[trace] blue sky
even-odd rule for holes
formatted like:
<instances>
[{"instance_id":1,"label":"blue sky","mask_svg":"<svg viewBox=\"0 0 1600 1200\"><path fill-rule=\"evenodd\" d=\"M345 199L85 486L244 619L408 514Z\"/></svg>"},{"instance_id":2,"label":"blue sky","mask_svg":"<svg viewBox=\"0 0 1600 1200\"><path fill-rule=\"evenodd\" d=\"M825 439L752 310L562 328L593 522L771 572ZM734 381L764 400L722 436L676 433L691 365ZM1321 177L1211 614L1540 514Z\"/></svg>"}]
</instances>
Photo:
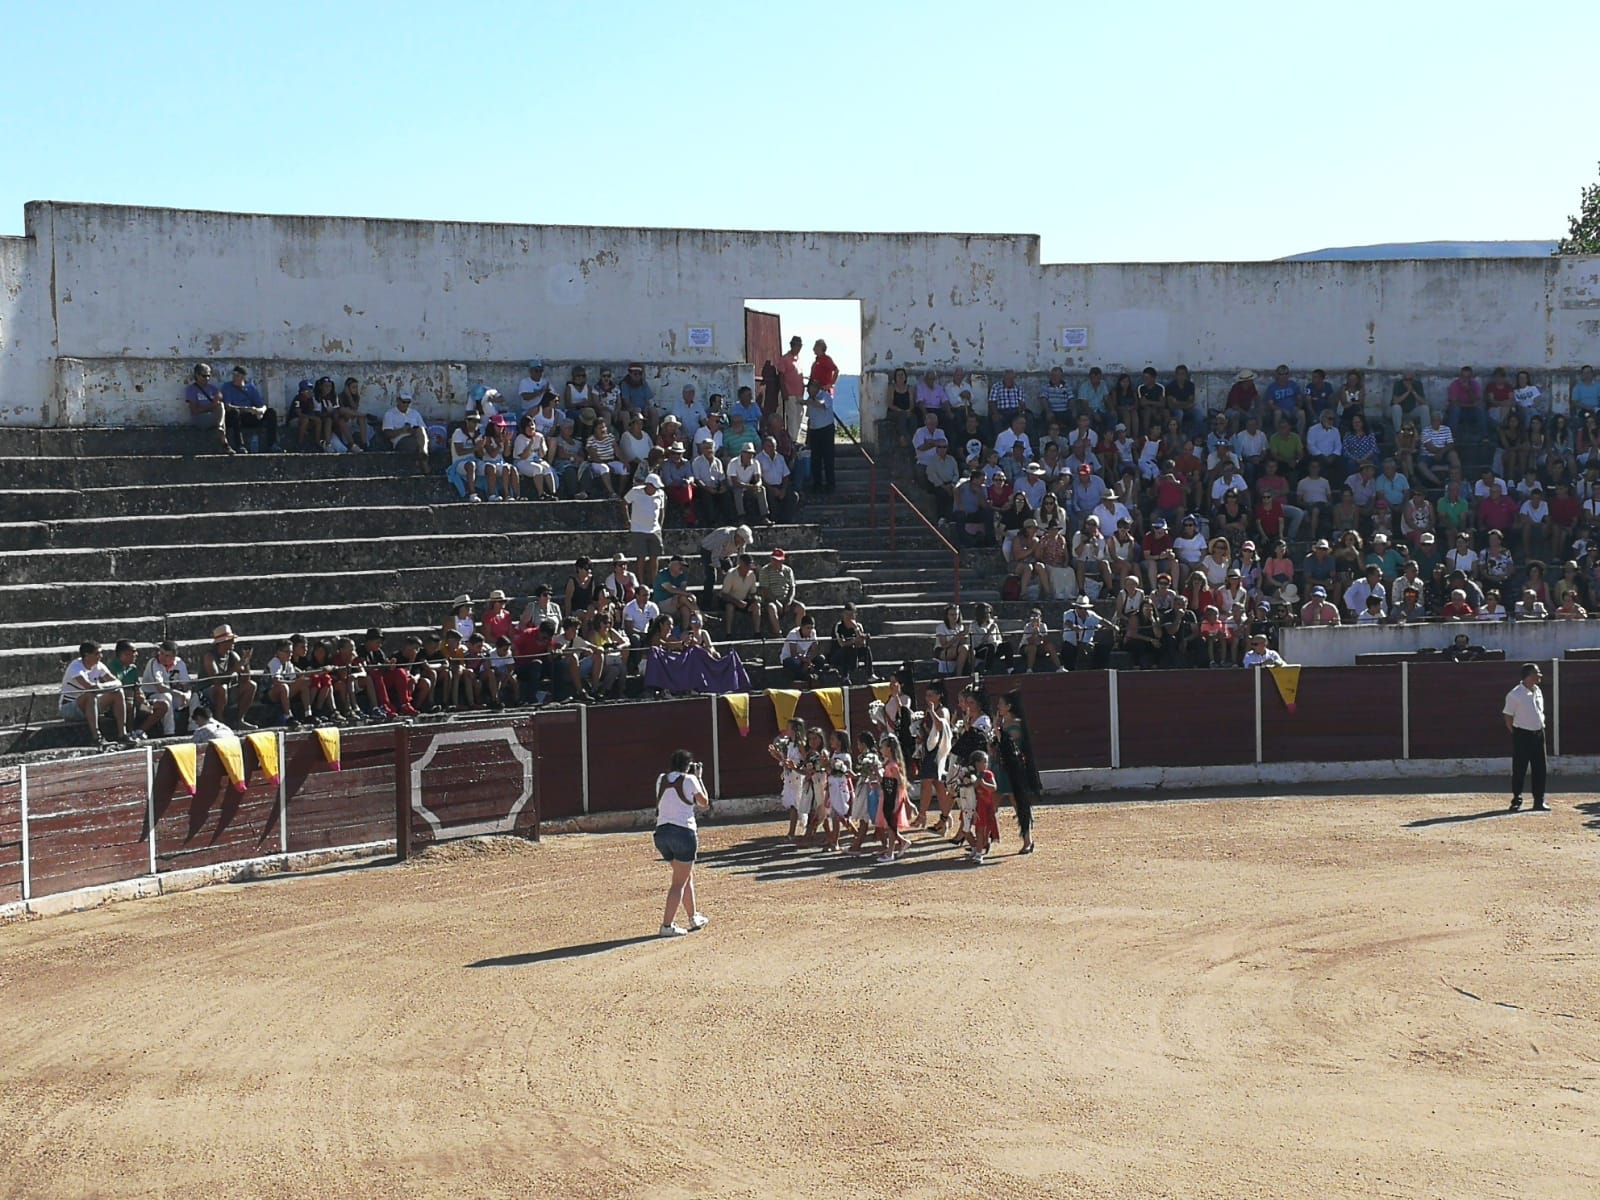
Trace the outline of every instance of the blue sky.
<instances>
[{"instance_id":1,"label":"blue sky","mask_svg":"<svg viewBox=\"0 0 1600 1200\"><path fill-rule=\"evenodd\" d=\"M1389 241L1558 237L1597 167L1595 65L1565 51L1595 29L1592 3L1366 2L1329 6L1268 3L856 3L498 4L461 0L446 6L286 0L273 6L14 3L3 16L11 60L0 80L0 235L21 233L25 200L52 199L254 211L584 224L1040 233L1045 261L1262 259L1329 246Z\"/></svg>"}]
</instances>

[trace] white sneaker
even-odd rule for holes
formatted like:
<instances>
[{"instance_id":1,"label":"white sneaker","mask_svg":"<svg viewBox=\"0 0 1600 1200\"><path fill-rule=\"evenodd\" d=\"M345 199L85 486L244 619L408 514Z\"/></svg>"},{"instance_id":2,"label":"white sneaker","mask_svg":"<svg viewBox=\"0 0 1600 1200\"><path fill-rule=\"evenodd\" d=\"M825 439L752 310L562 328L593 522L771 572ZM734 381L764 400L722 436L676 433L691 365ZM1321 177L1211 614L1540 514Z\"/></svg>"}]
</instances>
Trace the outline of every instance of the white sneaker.
<instances>
[{"instance_id":1,"label":"white sneaker","mask_svg":"<svg viewBox=\"0 0 1600 1200\"><path fill-rule=\"evenodd\" d=\"M703 929L709 922L709 917L702 913L696 912L692 918L690 924L691 931L697 931Z\"/></svg>"},{"instance_id":2,"label":"white sneaker","mask_svg":"<svg viewBox=\"0 0 1600 1200\"><path fill-rule=\"evenodd\" d=\"M896 861L894 853L887 853L876 857L875 862L879 865L890 865Z\"/></svg>"},{"instance_id":3,"label":"white sneaker","mask_svg":"<svg viewBox=\"0 0 1600 1200\"><path fill-rule=\"evenodd\" d=\"M659 937L676 937L685 936L689 931L685 928L675 925L661 925L659 932Z\"/></svg>"}]
</instances>

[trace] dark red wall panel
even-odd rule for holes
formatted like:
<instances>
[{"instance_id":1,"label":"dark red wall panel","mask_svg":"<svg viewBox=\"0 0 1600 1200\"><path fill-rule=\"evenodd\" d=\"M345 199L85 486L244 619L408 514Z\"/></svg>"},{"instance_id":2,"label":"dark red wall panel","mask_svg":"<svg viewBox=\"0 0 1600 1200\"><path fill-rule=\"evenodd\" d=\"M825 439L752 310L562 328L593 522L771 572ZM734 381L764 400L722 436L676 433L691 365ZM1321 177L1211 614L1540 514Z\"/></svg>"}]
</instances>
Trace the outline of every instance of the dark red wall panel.
<instances>
[{"instance_id":1,"label":"dark red wall panel","mask_svg":"<svg viewBox=\"0 0 1600 1200\"><path fill-rule=\"evenodd\" d=\"M992 696L1020 689L1031 740L1040 771L1111 766L1109 673L1100 670L1063 673L988 677L985 683Z\"/></svg>"},{"instance_id":2,"label":"dark red wall panel","mask_svg":"<svg viewBox=\"0 0 1600 1200\"><path fill-rule=\"evenodd\" d=\"M395 836L394 736L392 731L346 732L341 737L341 770L335 772L326 761L314 735L291 735L285 739L286 798L289 851L302 852L388 840Z\"/></svg>"},{"instance_id":3,"label":"dark red wall panel","mask_svg":"<svg viewBox=\"0 0 1600 1200\"><path fill-rule=\"evenodd\" d=\"M1261 676L1263 761L1328 763L1399 759L1403 753L1401 669L1398 665L1302 669L1295 712L1290 714L1269 671Z\"/></svg>"},{"instance_id":4,"label":"dark red wall panel","mask_svg":"<svg viewBox=\"0 0 1600 1200\"><path fill-rule=\"evenodd\" d=\"M1168 670L1118 673L1121 766L1129 767L1219 765L1255 762L1254 683L1250 672L1234 669L1214 670Z\"/></svg>"},{"instance_id":5,"label":"dark red wall panel","mask_svg":"<svg viewBox=\"0 0 1600 1200\"><path fill-rule=\"evenodd\" d=\"M419 728L410 732L410 756L413 806L412 837L419 842L475 832L512 832L532 829L536 822L537 773L534 762L535 740L531 719ZM416 808L419 804L439 820L439 830ZM514 817L510 825L498 826Z\"/></svg>"},{"instance_id":6,"label":"dark red wall panel","mask_svg":"<svg viewBox=\"0 0 1600 1200\"><path fill-rule=\"evenodd\" d=\"M243 860L281 852L278 787L264 778L253 750L246 742L242 746L246 790L239 793L230 782L214 749L204 746L197 748L195 795L187 795L169 755L157 754L153 794L158 871L171 871Z\"/></svg>"},{"instance_id":7,"label":"dark red wall panel","mask_svg":"<svg viewBox=\"0 0 1600 1200\"><path fill-rule=\"evenodd\" d=\"M1456 759L1466 757L1509 757L1511 738L1502 715L1506 695L1519 681L1520 662L1414 664L1410 665L1410 753L1412 758ZM1559 717L1549 681L1550 663L1539 663L1544 672L1547 728Z\"/></svg>"},{"instance_id":8,"label":"dark red wall panel","mask_svg":"<svg viewBox=\"0 0 1600 1200\"><path fill-rule=\"evenodd\" d=\"M17 766L0 766L0 906L22 900L21 826L21 769Z\"/></svg>"},{"instance_id":9,"label":"dark red wall panel","mask_svg":"<svg viewBox=\"0 0 1600 1200\"><path fill-rule=\"evenodd\" d=\"M654 780L666 770L673 750L687 749L706 766L706 787L711 787L712 727L712 699L701 697L632 705L601 705L588 708L589 812L596 813L627 811L655 807ZM752 697L752 705L762 702Z\"/></svg>"},{"instance_id":10,"label":"dark red wall panel","mask_svg":"<svg viewBox=\"0 0 1600 1200\"><path fill-rule=\"evenodd\" d=\"M31 765L28 772L31 893L36 897L139 877L149 873L149 848L147 828L147 756L141 751Z\"/></svg>"},{"instance_id":11,"label":"dark red wall panel","mask_svg":"<svg viewBox=\"0 0 1600 1200\"><path fill-rule=\"evenodd\" d=\"M1559 664L1560 684L1560 710L1561 751L1563 755L1600 755L1600 660L1564 660ZM1553 692L1547 681L1546 693Z\"/></svg>"},{"instance_id":12,"label":"dark red wall panel","mask_svg":"<svg viewBox=\"0 0 1600 1200\"><path fill-rule=\"evenodd\" d=\"M560 820L578 816L582 811L582 757L580 712L575 708L566 707L538 712L532 718L535 736L537 784L536 796L540 820Z\"/></svg>"}]
</instances>

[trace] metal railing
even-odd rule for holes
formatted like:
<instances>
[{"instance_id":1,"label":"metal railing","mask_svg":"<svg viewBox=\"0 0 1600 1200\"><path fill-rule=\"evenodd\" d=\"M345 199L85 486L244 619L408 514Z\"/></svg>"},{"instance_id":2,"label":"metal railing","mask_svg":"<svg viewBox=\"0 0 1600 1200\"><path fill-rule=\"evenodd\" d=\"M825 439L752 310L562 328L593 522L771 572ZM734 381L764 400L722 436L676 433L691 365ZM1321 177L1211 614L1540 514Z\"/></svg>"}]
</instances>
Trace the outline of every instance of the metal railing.
<instances>
[{"instance_id":1,"label":"metal railing","mask_svg":"<svg viewBox=\"0 0 1600 1200\"><path fill-rule=\"evenodd\" d=\"M952 556L953 588L953 604L961 604L961 560L960 551L911 499L896 484L889 482L886 500L887 512L888 548L892 551L896 549L896 500L902 502ZM878 481L878 463L849 429L840 422L839 430L849 442L855 445L869 465L869 523L874 532L878 527L877 501Z\"/></svg>"}]
</instances>

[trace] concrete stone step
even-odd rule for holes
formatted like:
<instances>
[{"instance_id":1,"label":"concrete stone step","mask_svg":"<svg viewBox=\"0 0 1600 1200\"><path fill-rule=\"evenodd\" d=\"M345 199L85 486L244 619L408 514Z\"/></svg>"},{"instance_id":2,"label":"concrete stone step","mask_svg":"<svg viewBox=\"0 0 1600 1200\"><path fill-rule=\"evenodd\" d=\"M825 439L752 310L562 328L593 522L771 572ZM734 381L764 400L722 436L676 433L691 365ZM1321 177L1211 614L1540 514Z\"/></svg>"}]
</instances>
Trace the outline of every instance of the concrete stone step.
<instances>
[{"instance_id":1,"label":"concrete stone step","mask_svg":"<svg viewBox=\"0 0 1600 1200\"><path fill-rule=\"evenodd\" d=\"M103 625L111 614L228 609L243 601L253 607L312 607L468 593L476 597L495 588L526 596L540 582L562 589L571 569L571 560L543 563L484 561L366 570L340 570L337 561L298 572L256 575L234 575L176 578L164 581L88 580L68 583L0 585L0 615L9 623L64 620L81 615L86 625ZM798 551L801 598L820 602L856 597L860 584L852 577L821 575L804 569L812 554L820 566L835 561L830 551Z\"/></svg>"},{"instance_id":2,"label":"concrete stone step","mask_svg":"<svg viewBox=\"0 0 1600 1200\"><path fill-rule=\"evenodd\" d=\"M335 479L421 474L412 456L373 452L340 455L336 454L157 455L137 456L0 457L0 477L14 487L78 488L168 484L175 482L229 484L275 480Z\"/></svg>"},{"instance_id":3,"label":"concrete stone step","mask_svg":"<svg viewBox=\"0 0 1600 1200\"><path fill-rule=\"evenodd\" d=\"M558 503L391 505L341 508L336 515L297 507L279 510L0 523L0 550L55 549L222 543L244 541L316 540L336 531L342 538L355 539L401 533L451 535L484 532L618 530L626 527L626 511L619 501L572 500Z\"/></svg>"},{"instance_id":4,"label":"concrete stone step","mask_svg":"<svg viewBox=\"0 0 1600 1200\"><path fill-rule=\"evenodd\" d=\"M428 534L347 539L331 514L314 517L321 539L296 541L215 542L203 545L135 546L112 549L56 549L0 552L0 610L3 614L7 586L85 581L158 581L190 577L203 570L248 576L268 576L343 569L360 570L396 569L492 559L549 567L585 554L630 553L626 530L580 532ZM796 573L833 573L837 568L837 555L804 546L817 537L811 527L785 527L770 543L794 547ZM698 555L699 540L691 530L668 530L662 539L669 552Z\"/></svg>"},{"instance_id":5,"label":"concrete stone step","mask_svg":"<svg viewBox=\"0 0 1600 1200\"><path fill-rule=\"evenodd\" d=\"M443 475L414 475L222 484L183 482L154 485L75 489L49 488L0 491L0 511L11 523L104 517L309 508L322 509L392 505L407 506L462 502Z\"/></svg>"},{"instance_id":6,"label":"concrete stone step","mask_svg":"<svg viewBox=\"0 0 1600 1200\"><path fill-rule=\"evenodd\" d=\"M22 457L60 457L124 455L211 453L215 446L214 434L189 425L166 426L92 427L79 426L55 428L49 427L0 426L0 455ZM175 389L175 397L182 389Z\"/></svg>"}]
</instances>

